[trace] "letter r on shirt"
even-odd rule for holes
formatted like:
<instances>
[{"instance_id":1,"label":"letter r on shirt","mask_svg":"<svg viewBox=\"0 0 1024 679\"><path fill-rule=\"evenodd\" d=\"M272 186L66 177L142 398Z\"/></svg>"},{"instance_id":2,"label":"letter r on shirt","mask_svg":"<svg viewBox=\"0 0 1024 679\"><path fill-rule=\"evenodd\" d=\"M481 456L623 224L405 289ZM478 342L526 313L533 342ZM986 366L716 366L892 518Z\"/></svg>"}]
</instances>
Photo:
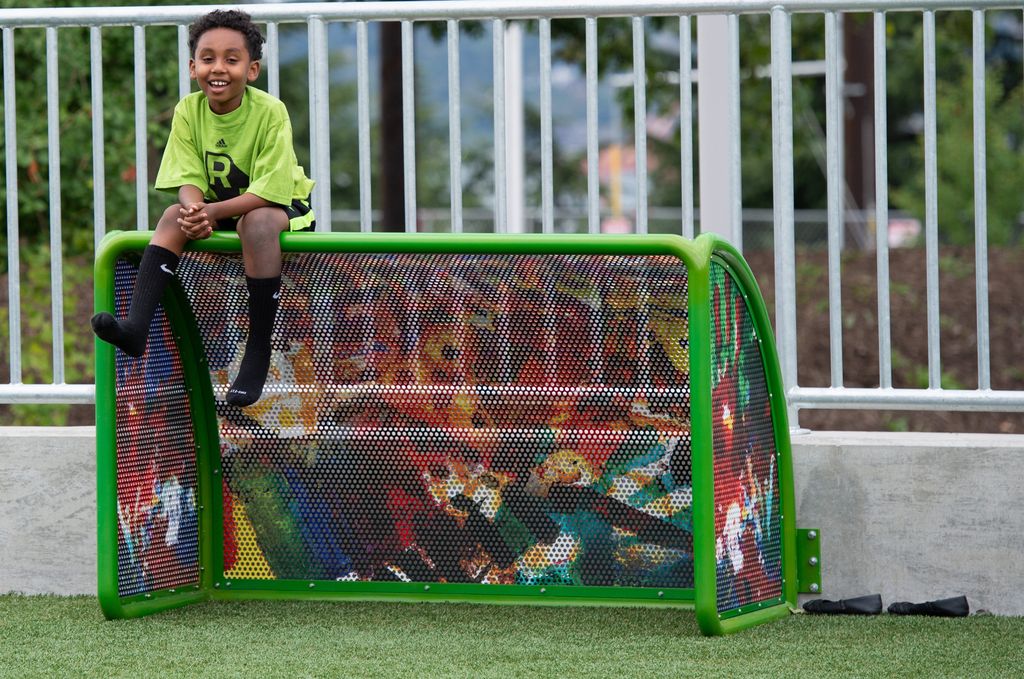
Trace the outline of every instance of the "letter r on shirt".
<instances>
[{"instance_id":1,"label":"letter r on shirt","mask_svg":"<svg viewBox=\"0 0 1024 679\"><path fill-rule=\"evenodd\" d=\"M207 173L210 185L212 186L218 182L222 189L232 189L229 176L231 165L230 160L226 155L212 154L207 154Z\"/></svg>"}]
</instances>

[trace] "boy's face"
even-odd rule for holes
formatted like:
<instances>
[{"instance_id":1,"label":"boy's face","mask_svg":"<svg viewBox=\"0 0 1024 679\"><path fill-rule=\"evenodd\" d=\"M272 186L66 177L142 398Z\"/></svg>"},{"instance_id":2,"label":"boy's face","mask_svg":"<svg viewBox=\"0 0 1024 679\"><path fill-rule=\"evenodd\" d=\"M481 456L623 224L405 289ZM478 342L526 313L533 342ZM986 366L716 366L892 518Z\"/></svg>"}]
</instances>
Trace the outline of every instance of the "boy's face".
<instances>
[{"instance_id":1,"label":"boy's face","mask_svg":"<svg viewBox=\"0 0 1024 679\"><path fill-rule=\"evenodd\" d=\"M197 81L200 88L207 96L211 110L218 114L229 113L240 106L247 84L258 77L260 70L260 62L251 60L244 36L236 30L225 28L216 28L204 32L197 41L194 58L190 62L190 76Z\"/></svg>"}]
</instances>

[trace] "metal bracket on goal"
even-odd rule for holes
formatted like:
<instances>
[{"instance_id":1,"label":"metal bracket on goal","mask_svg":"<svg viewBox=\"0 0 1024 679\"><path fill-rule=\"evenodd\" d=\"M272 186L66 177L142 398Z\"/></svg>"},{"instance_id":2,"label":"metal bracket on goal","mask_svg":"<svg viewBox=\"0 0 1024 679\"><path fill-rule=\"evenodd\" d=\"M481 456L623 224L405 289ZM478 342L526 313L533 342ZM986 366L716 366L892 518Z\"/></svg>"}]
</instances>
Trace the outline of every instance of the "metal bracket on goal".
<instances>
[{"instance_id":1,"label":"metal bracket on goal","mask_svg":"<svg viewBox=\"0 0 1024 679\"><path fill-rule=\"evenodd\" d=\"M799 593L818 594L822 593L821 566L821 533L819 528L797 528L798 589Z\"/></svg>"}]
</instances>

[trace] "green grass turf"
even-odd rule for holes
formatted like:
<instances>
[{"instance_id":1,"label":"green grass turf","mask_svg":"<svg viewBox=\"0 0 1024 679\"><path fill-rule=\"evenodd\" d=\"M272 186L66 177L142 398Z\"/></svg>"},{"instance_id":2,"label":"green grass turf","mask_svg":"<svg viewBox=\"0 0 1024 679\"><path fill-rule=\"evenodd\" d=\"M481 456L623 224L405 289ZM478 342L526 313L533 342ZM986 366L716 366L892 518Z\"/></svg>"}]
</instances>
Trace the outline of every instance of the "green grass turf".
<instances>
[{"instance_id":1,"label":"green grass turf","mask_svg":"<svg viewBox=\"0 0 1024 679\"><path fill-rule=\"evenodd\" d=\"M831 676L884 677L1020 677L1024 671L1024 619L977 616L961 620L881 616L858 618L797 615L724 638L701 637L692 611L630 608L567 608L438 604L287 602L209 602L134 620L104 621L94 597L32 597L0 595L0 677L54 676L349 677L640 677L718 676L725 677Z\"/></svg>"}]
</instances>

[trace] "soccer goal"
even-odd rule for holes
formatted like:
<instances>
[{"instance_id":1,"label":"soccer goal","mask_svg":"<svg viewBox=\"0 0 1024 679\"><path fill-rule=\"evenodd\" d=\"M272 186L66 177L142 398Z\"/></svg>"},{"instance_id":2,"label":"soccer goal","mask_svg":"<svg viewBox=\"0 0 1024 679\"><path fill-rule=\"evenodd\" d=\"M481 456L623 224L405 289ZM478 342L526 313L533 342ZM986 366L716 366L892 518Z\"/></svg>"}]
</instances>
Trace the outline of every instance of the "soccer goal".
<instances>
[{"instance_id":1,"label":"soccer goal","mask_svg":"<svg viewBox=\"0 0 1024 679\"><path fill-rule=\"evenodd\" d=\"M788 614L799 592L793 484L785 401L769 320L752 274L737 251L712 235L690 241L674 236L523 236L424 234L285 234L282 292L264 398L245 409L223 403L245 342L247 297L237 236L216 234L187 251L153 321L147 353L137 360L97 341L97 403L99 599L107 617L133 617L205 599L342 598L553 604L643 605L695 607L702 632L720 634ZM96 310L125 315L140 255L151 234L121 232L105 238L96 262Z\"/></svg>"}]
</instances>

